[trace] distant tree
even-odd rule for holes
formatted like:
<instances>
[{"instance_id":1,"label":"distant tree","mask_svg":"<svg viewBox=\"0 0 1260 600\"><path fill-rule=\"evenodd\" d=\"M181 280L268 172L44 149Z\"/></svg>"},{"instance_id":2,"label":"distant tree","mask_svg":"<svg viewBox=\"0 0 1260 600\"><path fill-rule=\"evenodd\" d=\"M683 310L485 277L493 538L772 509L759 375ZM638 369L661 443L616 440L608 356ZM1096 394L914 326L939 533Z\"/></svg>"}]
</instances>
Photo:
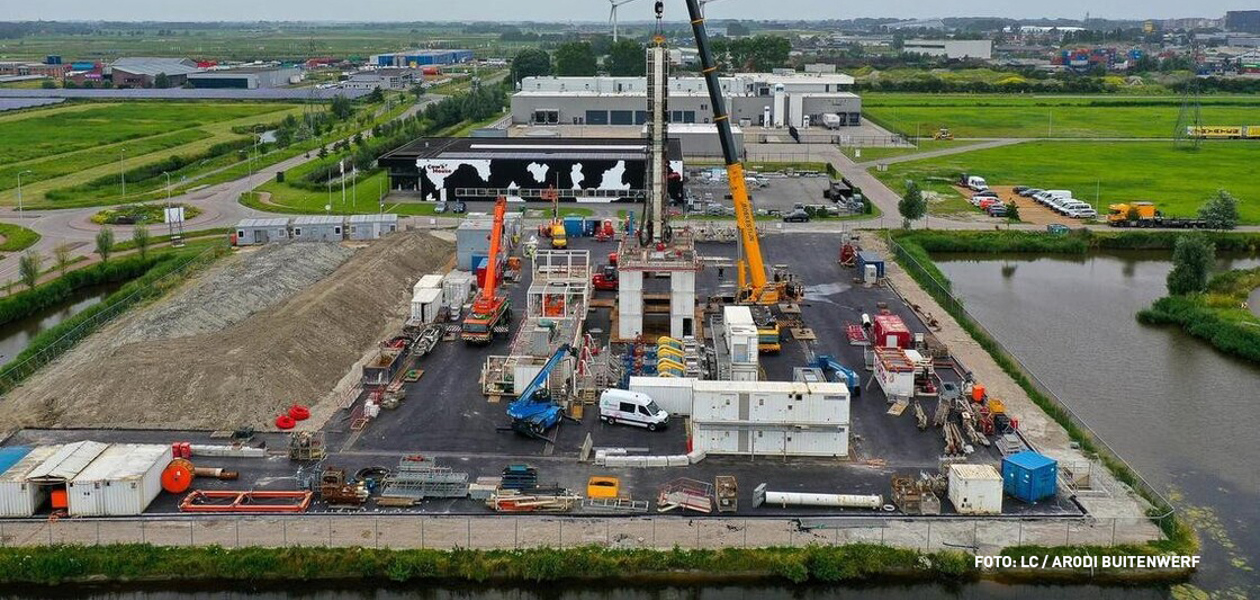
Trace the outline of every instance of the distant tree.
<instances>
[{"instance_id":1,"label":"distant tree","mask_svg":"<svg viewBox=\"0 0 1260 600\"><path fill-rule=\"evenodd\" d=\"M552 71L551 57L545 50L534 48L528 48L520 51L513 59L511 65L512 76L515 83L519 83L525 77L550 75Z\"/></svg>"},{"instance_id":2,"label":"distant tree","mask_svg":"<svg viewBox=\"0 0 1260 600\"><path fill-rule=\"evenodd\" d=\"M101 229L95 237L95 251L101 257L102 263L107 262L113 249L114 241L114 235L112 230L107 227Z\"/></svg>"},{"instance_id":3,"label":"distant tree","mask_svg":"<svg viewBox=\"0 0 1260 600\"><path fill-rule=\"evenodd\" d=\"M147 257L147 252L151 242L151 237L147 227L142 224L136 224L133 229L133 235L132 239L138 251L139 256L143 259Z\"/></svg>"},{"instance_id":4,"label":"distant tree","mask_svg":"<svg viewBox=\"0 0 1260 600\"><path fill-rule=\"evenodd\" d=\"M42 259L39 254L31 250L29 250L20 257L19 268L20 276L23 282L29 289L33 289L37 283L41 270Z\"/></svg>"},{"instance_id":5,"label":"distant tree","mask_svg":"<svg viewBox=\"0 0 1260 600\"><path fill-rule=\"evenodd\" d=\"M169 76L163 72L164 73L158 73L154 78L153 87L160 89L165 89L171 87L171 82Z\"/></svg>"},{"instance_id":6,"label":"distant tree","mask_svg":"<svg viewBox=\"0 0 1260 600\"><path fill-rule=\"evenodd\" d=\"M62 276L65 275L71 263L71 246L67 243L62 243L54 247L54 256L57 267Z\"/></svg>"},{"instance_id":7,"label":"distant tree","mask_svg":"<svg viewBox=\"0 0 1260 600\"><path fill-rule=\"evenodd\" d=\"M629 39L621 39L610 46L609 53L604 63L605 70L612 76L624 76L643 77L646 72L646 58L644 46L636 41Z\"/></svg>"},{"instance_id":8,"label":"distant tree","mask_svg":"<svg viewBox=\"0 0 1260 600\"><path fill-rule=\"evenodd\" d=\"M1226 230L1235 228L1239 220L1237 201L1230 193L1224 190L1218 190L1217 194L1209 199L1199 209L1200 218L1205 220L1209 228Z\"/></svg>"},{"instance_id":9,"label":"distant tree","mask_svg":"<svg viewBox=\"0 0 1260 600\"><path fill-rule=\"evenodd\" d=\"M367 101L373 103L379 103L384 102L385 98L384 91L379 87L372 90L366 97Z\"/></svg>"},{"instance_id":10,"label":"distant tree","mask_svg":"<svg viewBox=\"0 0 1260 600\"><path fill-rule=\"evenodd\" d=\"M741 22L731 22L727 24L726 33L727 37L736 37L747 36L751 34L751 32L747 25L746 25Z\"/></svg>"},{"instance_id":11,"label":"distant tree","mask_svg":"<svg viewBox=\"0 0 1260 600\"><path fill-rule=\"evenodd\" d=\"M1205 235L1198 233L1180 235L1175 242L1173 257L1173 267L1167 277L1167 290L1172 295L1185 295L1204 291L1207 287L1208 277L1215 260L1215 248Z\"/></svg>"},{"instance_id":12,"label":"distant tree","mask_svg":"<svg viewBox=\"0 0 1260 600\"><path fill-rule=\"evenodd\" d=\"M337 95L330 101L330 112L336 117L340 119L346 119L353 115L354 109L351 101L342 95Z\"/></svg>"},{"instance_id":13,"label":"distant tree","mask_svg":"<svg viewBox=\"0 0 1260 600\"><path fill-rule=\"evenodd\" d=\"M411 87L411 93L418 99L422 98L426 92L426 86L422 83L417 83Z\"/></svg>"},{"instance_id":14,"label":"distant tree","mask_svg":"<svg viewBox=\"0 0 1260 600\"><path fill-rule=\"evenodd\" d=\"M328 151L327 146L321 146L317 154L318 158L323 159L327 157L329 152Z\"/></svg>"},{"instance_id":15,"label":"distant tree","mask_svg":"<svg viewBox=\"0 0 1260 600\"><path fill-rule=\"evenodd\" d=\"M364 143L364 138L361 131L354 135L353 141L354 145L358 146L362 146Z\"/></svg>"},{"instance_id":16,"label":"distant tree","mask_svg":"<svg viewBox=\"0 0 1260 600\"><path fill-rule=\"evenodd\" d=\"M555 74L559 76L595 76L597 71L597 59L591 45L585 42L572 42L561 45L555 52Z\"/></svg>"},{"instance_id":17,"label":"distant tree","mask_svg":"<svg viewBox=\"0 0 1260 600\"><path fill-rule=\"evenodd\" d=\"M1005 205L1006 213L1006 218L1011 222L1020 222L1020 218L1019 207L1017 203L1013 202Z\"/></svg>"},{"instance_id":18,"label":"distant tree","mask_svg":"<svg viewBox=\"0 0 1260 600\"><path fill-rule=\"evenodd\" d=\"M911 222L918 219L922 218L926 213L927 206L926 201L919 186L914 181L907 181L906 186L906 191L898 205L899 212L903 218L903 228L910 228Z\"/></svg>"},{"instance_id":19,"label":"distant tree","mask_svg":"<svg viewBox=\"0 0 1260 600\"><path fill-rule=\"evenodd\" d=\"M50 79L45 79L41 84L42 89L54 89L57 87L56 82Z\"/></svg>"},{"instance_id":20,"label":"distant tree","mask_svg":"<svg viewBox=\"0 0 1260 600\"><path fill-rule=\"evenodd\" d=\"M590 45L593 53L597 56L606 56L610 51L613 42L611 35L603 34L597 34L586 39Z\"/></svg>"}]
</instances>

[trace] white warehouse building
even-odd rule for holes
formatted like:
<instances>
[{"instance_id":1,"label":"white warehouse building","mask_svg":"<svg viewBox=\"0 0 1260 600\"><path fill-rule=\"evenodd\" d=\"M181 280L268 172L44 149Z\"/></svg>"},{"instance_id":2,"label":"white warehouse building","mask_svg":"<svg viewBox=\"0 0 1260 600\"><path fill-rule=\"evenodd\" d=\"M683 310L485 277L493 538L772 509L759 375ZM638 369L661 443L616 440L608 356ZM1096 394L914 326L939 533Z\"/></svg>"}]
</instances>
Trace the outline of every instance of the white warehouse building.
<instances>
[{"instance_id":1,"label":"white warehouse building","mask_svg":"<svg viewBox=\"0 0 1260 600\"><path fill-rule=\"evenodd\" d=\"M854 83L852 76L832 73L792 73L788 74L742 74L720 78L720 83L730 116L737 125L769 127L800 127L820 123L822 114L833 113L840 115L842 126L859 126L861 118L861 99L850 91ZM518 125L609 125L642 126L647 122L646 79L639 77L525 77L512 100L512 122ZM711 123L712 109L704 79L695 75L669 78L669 116L672 123Z\"/></svg>"},{"instance_id":2,"label":"white warehouse building","mask_svg":"<svg viewBox=\"0 0 1260 600\"><path fill-rule=\"evenodd\" d=\"M903 47L904 52L951 59L962 59L967 58L987 60L992 58L992 40L962 40L940 39L931 40L917 39L915 40L904 40Z\"/></svg>"}]
</instances>

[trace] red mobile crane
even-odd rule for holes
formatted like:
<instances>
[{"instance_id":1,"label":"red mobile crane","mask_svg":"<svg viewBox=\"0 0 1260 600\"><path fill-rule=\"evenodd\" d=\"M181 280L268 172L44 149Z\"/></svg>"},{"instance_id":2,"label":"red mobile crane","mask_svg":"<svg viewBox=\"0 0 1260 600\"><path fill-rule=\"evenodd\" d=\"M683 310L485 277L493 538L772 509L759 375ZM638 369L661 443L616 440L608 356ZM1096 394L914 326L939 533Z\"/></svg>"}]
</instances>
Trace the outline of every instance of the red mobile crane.
<instances>
[{"instance_id":1,"label":"red mobile crane","mask_svg":"<svg viewBox=\"0 0 1260 600\"><path fill-rule=\"evenodd\" d=\"M473 304L469 315L465 318L462 328L462 339L469 343L489 343L493 337L494 328L510 319L511 310L508 298L499 288L498 274L500 254L506 209L506 199L500 196L496 202L484 283Z\"/></svg>"}]
</instances>

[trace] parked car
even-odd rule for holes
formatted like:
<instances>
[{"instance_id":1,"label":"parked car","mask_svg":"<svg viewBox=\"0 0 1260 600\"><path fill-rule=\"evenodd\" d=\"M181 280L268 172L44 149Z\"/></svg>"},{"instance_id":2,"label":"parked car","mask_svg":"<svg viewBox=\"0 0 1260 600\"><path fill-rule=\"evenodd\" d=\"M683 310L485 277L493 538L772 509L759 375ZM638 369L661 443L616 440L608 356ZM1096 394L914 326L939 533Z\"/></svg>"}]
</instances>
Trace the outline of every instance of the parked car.
<instances>
[{"instance_id":1,"label":"parked car","mask_svg":"<svg viewBox=\"0 0 1260 600\"><path fill-rule=\"evenodd\" d=\"M810 222L810 217L804 208L800 207L794 209L782 218L784 222Z\"/></svg>"},{"instance_id":2,"label":"parked car","mask_svg":"<svg viewBox=\"0 0 1260 600\"><path fill-rule=\"evenodd\" d=\"M994 204L989 206L987 210L989 216L994 217L1005 217L1007 214L1007 210L1004 204Z\"/></svg>"},{"instance_id":3,"label":"parked car","mask_svg":"<svg viewBox=\"0 0 1260 600\"><path fill-rule=\"evenodd\" d=\"M1013 188L1013 192L1018 195L1022 196L1024 192L1031 188L1027 186L1016 186Z\"/></svg>"},{"instance_id":4,"label":"parked car","mask_svg":"<svg viewBox=\"0 0 1260 600\"><path fill-rule=\"evenodd\" d=\"M983 210L988 211L991 207L996 206L1002 206L1001 202L998 198L990 197L985 197L981 199L979 206Z\"/></svg>"},{"instance_id":5,"label":"parked car","mask_svg":"<svg viewBox=\"0 0 1260 600\"><path fill-rule=\"evenodd\" d=\"M1017 192L1018 195L1022 197L1030 198L1043 191L1045 191L1037 188L1027 188L1021 192Z\"/></svg>"},{"instance_id":6,"label":"parked car","mask_svg":"<svg viewBox=\"0 0 1260 600\"><path fill-rule=\"evenodd\" d=\"M987 190L982 190L973 194L973 197L980 196L999 197L999 195L994 191L990 189L985 189Z\"/></svg>"},{"instance_id":7,"label":"parked car","mask_svg":"<svg viewBox=\"0 0 1260 600\"><path fill-rule=\"evenodd\" d=\"M1047 225L1047 231L1052 234L1057 235L1061 235L1069 233L1069 228L1065 225L1056 223Z\"/></svg>"}]
</instances>

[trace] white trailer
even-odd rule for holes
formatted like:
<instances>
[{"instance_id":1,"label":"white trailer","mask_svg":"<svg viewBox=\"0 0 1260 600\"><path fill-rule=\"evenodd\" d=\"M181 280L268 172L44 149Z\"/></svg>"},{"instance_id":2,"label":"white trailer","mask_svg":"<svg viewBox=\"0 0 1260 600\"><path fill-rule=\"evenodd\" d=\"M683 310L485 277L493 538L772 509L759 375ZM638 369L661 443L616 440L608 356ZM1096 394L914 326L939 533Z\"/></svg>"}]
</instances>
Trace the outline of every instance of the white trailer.
<instances>
[{"instance_id":1,"label":"white trailer","mask_svg":"<svg viewBox=\"0 0 1260 600\"><path fill-rule=\"evenodd\" d=\"M71 516L132 516L141 514L161 491L161 474L173 459L169 445L113 444L67 483L68 501L68 511Z\"/></svg>"},{"instance_id":2,"label":"white trailer","mask_svg":"<svg viewBox=\"0 0 1260 600\"><path fill-rule=\"evenodd\" d=\"M835 130L840 129L844 121L837 113L826 113L822 115L821 121L823 126L828 129Z\"/></svg>"}]
</instances>

